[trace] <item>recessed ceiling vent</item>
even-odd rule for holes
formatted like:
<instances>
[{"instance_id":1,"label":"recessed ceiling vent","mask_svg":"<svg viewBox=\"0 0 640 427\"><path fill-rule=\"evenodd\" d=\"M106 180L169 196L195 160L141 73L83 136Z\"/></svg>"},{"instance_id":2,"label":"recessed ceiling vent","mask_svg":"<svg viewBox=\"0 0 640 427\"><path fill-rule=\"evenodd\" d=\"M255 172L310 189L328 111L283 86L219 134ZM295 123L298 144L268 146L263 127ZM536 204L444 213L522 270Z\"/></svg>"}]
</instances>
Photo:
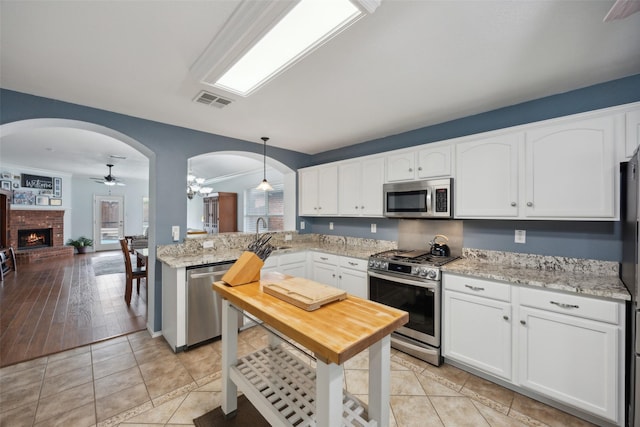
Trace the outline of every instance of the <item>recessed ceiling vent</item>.
<instances>
[{"instance_id":1,"label":"recessed ceiling vent","mask_svg":"<svg viewBox=\"0 0 640 427\"><path fill-rule=\"evenodd\" d=\"M206 91L202 91L195 97L194 101L202 104L212 106L218 108L223 108L230 104L232 101L228 99L221 97L218 95Z\"/></svg>"}]
</instances>

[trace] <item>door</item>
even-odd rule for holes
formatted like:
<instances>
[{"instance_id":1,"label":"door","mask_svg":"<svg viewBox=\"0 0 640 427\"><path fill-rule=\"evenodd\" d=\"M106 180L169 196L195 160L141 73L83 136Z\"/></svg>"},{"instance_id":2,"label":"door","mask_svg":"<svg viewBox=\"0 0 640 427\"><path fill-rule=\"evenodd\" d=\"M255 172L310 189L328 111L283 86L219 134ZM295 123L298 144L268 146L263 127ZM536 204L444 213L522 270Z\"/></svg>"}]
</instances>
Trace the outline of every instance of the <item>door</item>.
<instances>
[{"instance_id":1,"label":"door","mask_svg":"<svg viewBox=\"0 0 640 427\"><path fill-rule=\"evenodd\" d=\"M116 250L120 249L119 238L124 237L124 200L123 196L94 196L94 251Z\"/></svg>"}]
</instances>

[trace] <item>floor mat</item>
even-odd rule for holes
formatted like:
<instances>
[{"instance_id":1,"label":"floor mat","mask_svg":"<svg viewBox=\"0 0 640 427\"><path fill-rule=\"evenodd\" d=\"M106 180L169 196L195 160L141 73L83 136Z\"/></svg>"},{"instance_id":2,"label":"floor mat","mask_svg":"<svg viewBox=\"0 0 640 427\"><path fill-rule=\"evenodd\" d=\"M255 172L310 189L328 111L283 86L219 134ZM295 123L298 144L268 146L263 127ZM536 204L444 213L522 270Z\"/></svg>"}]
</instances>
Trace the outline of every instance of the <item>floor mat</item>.
<instances>
[{"instance_id":1,"label":"floor mat","mask_svg":"<svg viewBox=\"0 0 640 427\"><path fill-rule=\"evenodd\" d=\"M254 427L269 427L270 425L245 396L242 395L238 397L238 408L234 417L227 419L219 406L211 411L193 420L196 427L245 427L249 426Z\"/></svg>"},{"instance_id":2,"label":"floor mat","mask_svg":"<svg viewBox=\"0 0 640 427\"><path fill-rule=\"evenodd\" d=\"M93 258L92 261L93 268L96 276L104 275L109 274L124 273L125 271L124 260L122 255L115 256L109 256Z\"/></svg>"}]
</instances>

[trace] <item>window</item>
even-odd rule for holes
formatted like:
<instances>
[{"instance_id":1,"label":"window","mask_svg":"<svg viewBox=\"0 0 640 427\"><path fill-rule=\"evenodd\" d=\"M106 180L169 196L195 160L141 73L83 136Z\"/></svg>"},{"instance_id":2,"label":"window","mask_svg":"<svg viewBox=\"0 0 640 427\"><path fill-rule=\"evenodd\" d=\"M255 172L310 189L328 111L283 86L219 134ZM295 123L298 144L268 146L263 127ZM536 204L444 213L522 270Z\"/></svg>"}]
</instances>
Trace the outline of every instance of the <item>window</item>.
<instances>
[{"instance_id":1,"label":"window","mask_svg":"<svg viewBox=\"0 0 640 427\"><path fill-rule=\"evenodd\" d=\"M246 189L244 193L245 202L244 205L244 232L256 232L256 222L261 216L267 223L267 229L270 231L284 231L284 207L283 184L274 184L274 191L267 192L253 188ZM264 231L261 223L260 225L260 231Z\"/></svg>"}]
</instances>

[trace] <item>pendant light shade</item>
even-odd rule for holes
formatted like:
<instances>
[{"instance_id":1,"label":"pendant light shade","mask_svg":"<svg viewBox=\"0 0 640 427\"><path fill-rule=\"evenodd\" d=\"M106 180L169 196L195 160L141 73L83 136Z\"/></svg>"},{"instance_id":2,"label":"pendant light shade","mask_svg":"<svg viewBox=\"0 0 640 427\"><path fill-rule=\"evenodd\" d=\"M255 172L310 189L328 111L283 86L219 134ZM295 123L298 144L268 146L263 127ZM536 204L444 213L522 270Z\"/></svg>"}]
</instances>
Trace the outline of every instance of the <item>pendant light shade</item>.
<instances>
[{"instance_id":1,"label":"pendant light shade","mask_svg":"<svg viewBox=\"0 0 640 427\"><path fill-rule=\"evenodd\" d=\"M258 190L269 191L273 191L273 187L269 184L266 178L266 142L270 139L267 137L262 137L263 143L263 179L261 183L255 188Z\"/></svg>"}]
</instances>

